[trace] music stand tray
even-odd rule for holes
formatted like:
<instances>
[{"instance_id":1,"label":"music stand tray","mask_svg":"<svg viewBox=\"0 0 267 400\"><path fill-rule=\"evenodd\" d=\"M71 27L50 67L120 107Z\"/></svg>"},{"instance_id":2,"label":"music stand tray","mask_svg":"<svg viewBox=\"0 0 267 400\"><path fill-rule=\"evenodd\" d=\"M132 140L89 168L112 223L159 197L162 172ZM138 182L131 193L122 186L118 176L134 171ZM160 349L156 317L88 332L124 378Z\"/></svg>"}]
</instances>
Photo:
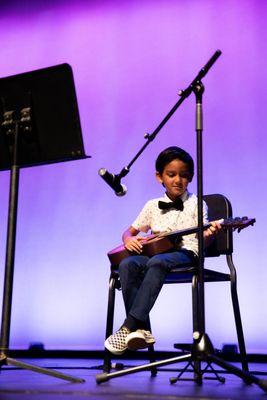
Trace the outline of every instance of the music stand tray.
<instances>
[{"instance_id":1,"label":"music stand tray","mask_svg":"<svg viewBox=\"0 0 267 400\"><path fill-rule=\"evenodd\" d=\"M6 252L4 284L1 329L0 354L0 368L4 365L11 365L60 378L73 382L84 382L84 380L52 370L29 364L8 357L10 331L12 296L14 269L15 248L19 179L20 168L87 158L84 149L73 75L70 65L66 64L58 65L0 79L0 170L10 170L10 186Z\"/></svg>"}]
</instances>

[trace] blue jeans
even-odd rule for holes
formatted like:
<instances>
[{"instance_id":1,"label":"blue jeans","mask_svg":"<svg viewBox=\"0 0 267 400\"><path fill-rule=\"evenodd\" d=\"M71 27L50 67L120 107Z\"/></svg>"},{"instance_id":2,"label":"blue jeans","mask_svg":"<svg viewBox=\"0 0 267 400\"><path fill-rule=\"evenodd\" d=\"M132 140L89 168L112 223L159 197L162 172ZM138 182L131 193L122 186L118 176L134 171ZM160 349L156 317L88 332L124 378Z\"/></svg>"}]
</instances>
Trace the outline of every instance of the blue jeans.
<instances>
[{"instance_id":1,"label":"blue jeans","mask_svg":"<svg viewBox=\"0 0 267 400\"><path fill-rule=\"evenodd\" d=\"M164 282L166 276L171 269L179 266L179 264L189 263L193 260L191 256L185 252L181 251L174 251L176 252L165 253L156 255L150 258L142 255L130 256L121 261L119 268L119 272L124 302L127 316L131 316L140 321L147 321L150 312L159 294Z\"/></svg>"}]
</instances>

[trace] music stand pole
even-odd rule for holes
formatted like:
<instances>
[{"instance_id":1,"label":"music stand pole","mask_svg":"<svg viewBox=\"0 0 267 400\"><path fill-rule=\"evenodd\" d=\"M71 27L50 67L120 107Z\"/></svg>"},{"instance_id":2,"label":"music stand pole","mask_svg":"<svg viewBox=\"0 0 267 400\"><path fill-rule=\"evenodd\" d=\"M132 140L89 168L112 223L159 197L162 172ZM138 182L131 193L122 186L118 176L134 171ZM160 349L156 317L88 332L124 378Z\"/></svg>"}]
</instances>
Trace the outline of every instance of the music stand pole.
<instances>
[{"instance_id":1,"label":"music stand pole","mask_svg":"<svg viewBox=\"0 0 267 400\"><path fill-rule=\"evenodd\" d=\"M14 270L15 247L16 235L17 210L18 200L19 174L19 167L17 166L18 130L18 124L15 124L14 137L14 141L13 162L11 167L10 178L9 207L8 214L7 237L6 247L5 270L3 300L2 313L1 336L1 361L2 358L8 350L9 346L11 316L12 294Z\"/></svg>"},{"instance_id":2,"label":"music stand pole","mask_svg":"<svg viewBox=\"0 0 267 400\"><path fill-rule=\"evenodd\" d=\"M0 368L4 365L10 365L40 373L52 376L72 382L77 383L83 383L85 380L61 373L57 371L30 364L8 357L10 332L11 312L14 270L15 248L16 236L17 214L18 203L19 175L20 169L18 163L18 158L20 135L20 126L22 122L21 120L13 120L11 115L8 121L3 123L2 125L7 131L6 135L8 135L9 144L12 160L10 176L10 187L9 202L8 221L7 234L6 251L5 270L2 315L0 351Z\"/></svg>"}]
</instances>

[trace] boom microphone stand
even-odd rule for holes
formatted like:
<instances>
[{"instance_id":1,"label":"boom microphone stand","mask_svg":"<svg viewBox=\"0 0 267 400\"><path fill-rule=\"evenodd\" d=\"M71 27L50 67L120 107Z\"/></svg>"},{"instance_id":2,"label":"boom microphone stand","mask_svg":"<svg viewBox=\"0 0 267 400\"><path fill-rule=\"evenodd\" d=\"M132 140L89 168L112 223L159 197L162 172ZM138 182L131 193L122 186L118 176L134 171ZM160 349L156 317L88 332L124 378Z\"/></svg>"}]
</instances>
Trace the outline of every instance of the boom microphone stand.
<instances>
[{"instance_id":1,"label":"boom microphone stand","mask_svg":"<svg viewBox=\"0 0 267 400\"><path fill-rule=\"evenodd\" d=\"M198 304L196 312L197 318L197 328L193 333L193 342L191 352L187 354L160 361L158 361L110 373L105 372L96 375L96 382L99 384L110 379L167 365L186 361L194 367L195 379L198 384L202 384L201 363L203 361L213 369L210 364L214 363L233 374L241 378L247 384L254 383L267 392L267 380L260 379L249 373L236 367L216 356L212 343L205 330L205 315L204 292L204 250L203 227L203 188L202 147L203 115L202 117L202 96L204 91L204 87L201 80L205 75L221 54L221 50L217 50L208 62L202 69L186 90L180 92L181 99L176 104L155 131L150 135L145 136L149 140L137 154L130 164L117 175L119 179L127 174L131 165L139 156L155 136L176 110L185 98L186 98L194 91L196 98L196 129L197 155L197 183L198 205L198 248L199 252L198 273L198 285L197 289L198 293ZM181 374L176 378L171 378L169 383L175 383L179 378ZM217 378L222 382L224 381L216 374Z\"/></svg>"}]
</instances>

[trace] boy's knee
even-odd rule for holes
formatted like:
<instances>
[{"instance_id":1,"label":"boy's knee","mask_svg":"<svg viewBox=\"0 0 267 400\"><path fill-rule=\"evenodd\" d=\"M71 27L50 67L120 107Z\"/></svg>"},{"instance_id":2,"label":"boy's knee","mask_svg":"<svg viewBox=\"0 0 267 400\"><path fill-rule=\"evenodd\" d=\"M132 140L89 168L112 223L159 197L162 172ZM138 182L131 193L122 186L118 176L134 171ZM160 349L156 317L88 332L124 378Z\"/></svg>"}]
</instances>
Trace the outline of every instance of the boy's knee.
<instances>
[{"instance_id":1,"label":"boy's knee","mask_svg":"<svg viewBox=\"0 0 267 400\"><path fill-rule=\"evenodd\" d=\"M125 258L124 258L119 265L119 272L123 270L130 270L138 268L139 264L137 260L136 261L135 256L130 256Z\"/></svg>"},{"instance_id":2,"label":"boy's knee","mask_svg":"<svg viewBox=\"0 0 267 400\"><path fill-rule=\"evenodd\" d=\"M169 271L170 268L164 257L164 255L160 254L153 256L148 262L148 267L150 268L154 268L156 267L166 271Z\"/></svg>"},{"instance_id":3,"label":"boy's knee","mask_svg":"<svg viewBox=\"0 0 267 400\"><path fill-rule=\"evenodd\" d=\"M131 264L131 260L130 262L129 257L128 257L126 258L125 258L120 262L119 267L119 271L123 270L128 269Z\"/></svg>"}]
</instances>

